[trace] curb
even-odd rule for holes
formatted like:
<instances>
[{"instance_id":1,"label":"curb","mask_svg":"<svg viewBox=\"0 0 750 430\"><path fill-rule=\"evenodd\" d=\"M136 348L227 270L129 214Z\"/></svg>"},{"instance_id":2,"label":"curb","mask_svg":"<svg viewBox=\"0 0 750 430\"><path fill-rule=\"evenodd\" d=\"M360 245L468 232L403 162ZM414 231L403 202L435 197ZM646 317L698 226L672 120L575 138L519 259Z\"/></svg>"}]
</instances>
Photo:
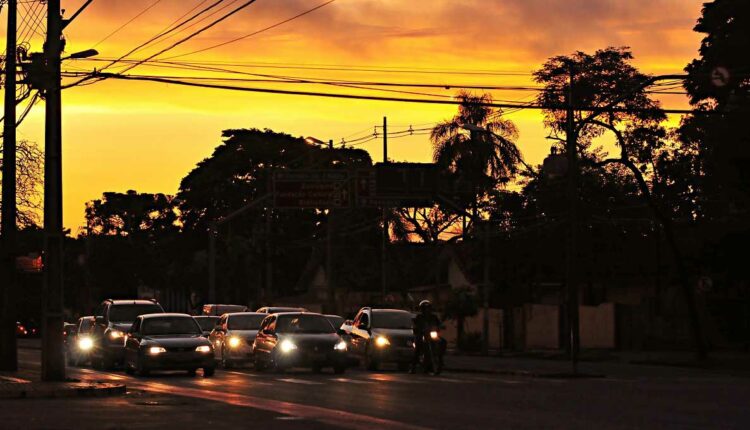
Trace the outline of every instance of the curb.
<instances>
[{"instance_id":1,"label":"curb","mask_svg":"<svg viewBox=\"0 0 750 430\"><path fill-rule=\"evenodd\" d=\"M64 385L47 386L43 383L27 383L25 384L17 384L18 388L7 390L0 389L0 399L53 398L103 397L108 396L120 395L126 393L126 385L118 383L64 383Z\"/></svg>"}]
</instances>

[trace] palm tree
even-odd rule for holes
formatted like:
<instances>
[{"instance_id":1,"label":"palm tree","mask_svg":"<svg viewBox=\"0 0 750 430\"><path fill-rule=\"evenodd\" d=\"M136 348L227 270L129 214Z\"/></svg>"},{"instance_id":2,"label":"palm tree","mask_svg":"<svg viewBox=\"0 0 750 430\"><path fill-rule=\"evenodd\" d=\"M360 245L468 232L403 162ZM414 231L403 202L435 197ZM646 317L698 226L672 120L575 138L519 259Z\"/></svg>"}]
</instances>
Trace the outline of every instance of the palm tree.
<instances>
[{"instance_id":1,"label":"palm tree","mask_svg":"<svg viewBox=\"0 0 750 430\"><path fill-rule=\"evenodd\" d=\"M475 95L461 91L456 97L461 101L458 114L451 119L435 125L431 133L431 139L434 148L433 157L434 162L443 167L449 174L454 175L458 183L465 188L472 189L471 201L460 202L467 208L471 207L476 217L478 203L482 195L506 183L518 173L518 165L523 162L522 156L514 141L518 139L518 130L513 122L502 117L502 110L486 106L493 101L490 94ZM464 130L465 125L475 125L488 131L486 132L471 132L468 136Z\"/></svg>"}]
</instances>

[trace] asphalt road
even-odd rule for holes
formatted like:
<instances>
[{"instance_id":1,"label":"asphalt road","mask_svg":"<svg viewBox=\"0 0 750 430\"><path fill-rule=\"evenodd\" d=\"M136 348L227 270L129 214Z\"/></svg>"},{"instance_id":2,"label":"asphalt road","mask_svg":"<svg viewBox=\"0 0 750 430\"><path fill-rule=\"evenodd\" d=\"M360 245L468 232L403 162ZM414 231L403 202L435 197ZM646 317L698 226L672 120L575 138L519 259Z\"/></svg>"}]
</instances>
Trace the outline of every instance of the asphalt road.
<instances>
[{"instance_id":1,"label":"asphalt road","mask_svg":"<svg viewBox=\"0 0 750 430\"><path fill-rule=\"evenodd\" d=\"M286 420L290 424L298 420L309 428L394 429L559 428L606 428L619 429L642 428L703 428L744 429L750 426L750 379L697 373L684 376L663 376L575 379L517 377L486 374L445 374L437 377L386 371L374 373L353 368L344 375L314 374L308 371L292 371L281 374L256 372L251 369L219 370L213 378L190 377L182 373L156 374L146 378L126 376L122 371L106 372L85 368L69 368L69 377L90 380L124 380L129 390L166 398L173 403L180 399L189 403L182 408L187 415L219 405L232 408L232 414L212 414L213 423L230 424L244 414L249 418L258 414L271 414L266 419ZM28 373L39 372L39 351L21 349L19 353L22 369ZM143 406L134 413L148 413L148 406Z\"/></svg>"}]
</instances>

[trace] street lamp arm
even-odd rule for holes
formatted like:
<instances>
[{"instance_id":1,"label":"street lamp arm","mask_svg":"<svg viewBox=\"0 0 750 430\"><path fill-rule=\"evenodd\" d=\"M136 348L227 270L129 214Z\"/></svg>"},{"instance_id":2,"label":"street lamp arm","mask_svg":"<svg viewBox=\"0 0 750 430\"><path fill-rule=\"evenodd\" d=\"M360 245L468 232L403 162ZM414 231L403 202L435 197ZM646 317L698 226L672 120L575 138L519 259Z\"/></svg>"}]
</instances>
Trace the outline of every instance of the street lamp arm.
<instances>
[{"instance_id":1,"label":"street lamp arm","mask_svg":"<svg viewBox=\"0 0 750 430\"><path fill-rule=\"evenodd\" d=\"M94 0L87 0L69 19L63 20L62 25L62 29L64 29L88 7L93 1Z\"/></svg>"}]
</instances>

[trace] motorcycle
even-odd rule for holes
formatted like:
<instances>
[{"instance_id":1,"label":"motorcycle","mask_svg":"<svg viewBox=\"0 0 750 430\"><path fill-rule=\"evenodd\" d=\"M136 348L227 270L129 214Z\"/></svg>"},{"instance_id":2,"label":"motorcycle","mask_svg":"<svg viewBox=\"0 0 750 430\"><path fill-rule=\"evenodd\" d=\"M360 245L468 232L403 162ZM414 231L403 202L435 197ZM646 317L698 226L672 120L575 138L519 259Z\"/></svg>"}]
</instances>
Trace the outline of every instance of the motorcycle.
<instances>
[{"instance_id":1,"label":"motorcycle","mask_svg":"<svg viewBox=\"0 0 750 430\"><path fill-rule=\"evenodd\" d=\"M443 365L443 353L444 355L443 339L440 337L439 328L429 328L423 335L422 341L423 343L423 349L421 355L421 366L425 373L429 373L434 375L438 375L441 373Z\"/></svg>"}]
</instances>

